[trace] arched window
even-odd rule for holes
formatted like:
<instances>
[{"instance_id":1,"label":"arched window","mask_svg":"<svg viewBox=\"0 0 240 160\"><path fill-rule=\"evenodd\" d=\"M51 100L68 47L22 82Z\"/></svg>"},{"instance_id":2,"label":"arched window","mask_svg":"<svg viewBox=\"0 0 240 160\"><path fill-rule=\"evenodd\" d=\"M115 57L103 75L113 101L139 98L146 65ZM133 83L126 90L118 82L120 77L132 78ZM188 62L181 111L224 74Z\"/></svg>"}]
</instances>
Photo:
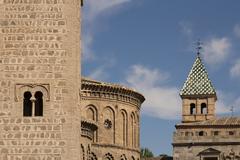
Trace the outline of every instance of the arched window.
<instances>
[{"instance_id":1,"label":"arched window","mask_svg":"<svg viewBox=\"0 0 240 160\"><path fill-rule=\"evenodd\" d=\"M26 117L32 116L32 103L31 99L32 95L30 92L26 92L24 93L23 108L23 116Z\"/></svg>"},{"instance_id":2,"label":"arched window","mask_svg":"<svg viewBox=\"0 0 240 160\"><path fill-rule=\"evenodd\" d=\"M193 103L191 103L190 106L190 113L191 115L196 114L196 105Z\"/></svg>"},{"instance_id":3,"label":"arched window","mask_svg":"<svg viewBox=\"0 0 240 160\"><path fill-rule=\"evenodd\" d=\"M42 92L39 91L35 93L35 100L36 98L35 103L35 114L33 115L38 116L43 116L43 96Z\"/></svg>"},{"instance_id":4,"label":"arched window","mask_svg":"<svg viewBox=\"0 0 240 160\"><path fill-rule=\"evenodd\" d=\"M42 92L38 91L34 94L34 98L32 97L32 93L28 91L24 93L23 106L23 115L24 117L37 116L43 116L43 96Z\"/></svg>"},{"instance_id":5,"label":"arched window","mask_svg":"<svg viewBox=\"0 0 240 160\"><path fill-rule=\"evenodd\" d=\"M136 140L136 133L137 135L136 130L137 130L136 127L136 118L134 113L132 113L130 117L130 133L131 131L130 136L131 136L129 140L131 139L131 147L137 147Z\"/></svg>"},{"instance_id":6,"label":"arched window","mask_svg":"<svg viewBox=\"0 0 240 160\"><path fill-rule=\"evenodd\" d=\"M98 111L96 107L92 105L88 105L87 107L86 105L86 118L95 122L99 121L98 120ZM97 130L95 132L94 130L93 140L92 138L93 142L97 142L98 140L98 130Z\"/></svg>"},{"instance_id":7,"label":"arched window","mask_svg":"<svg viewBox=\"0 0 240 160\"><path fill-rule=\"evenodd\" d=\"M206 103L202 103L201 106L201 114L207 114L207 107Z\"/></svg>"},{"instance_id":8,"label":"arched window","mask_svg":"<svg viewBox=\"0 0 240 160\"><path fill-rule=\"evenodd\" d=\"M120 134L119 138L121 139L121 145L126 146L127 144L127 136L128 138L127 133L127 112L125 110L121 110L119 123L121 124L120 127L121 127L119 131L120 133Z\"/></svg>"}]
</instances>

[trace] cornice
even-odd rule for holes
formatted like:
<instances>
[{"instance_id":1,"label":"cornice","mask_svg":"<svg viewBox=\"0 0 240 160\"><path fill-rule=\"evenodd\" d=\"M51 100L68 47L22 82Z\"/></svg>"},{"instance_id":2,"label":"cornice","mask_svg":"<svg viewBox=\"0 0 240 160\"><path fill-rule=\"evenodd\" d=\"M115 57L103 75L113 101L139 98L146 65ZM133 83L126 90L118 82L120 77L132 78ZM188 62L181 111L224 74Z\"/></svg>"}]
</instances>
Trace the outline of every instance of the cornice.
<instances>
[{"instance_id":1,"label":"cornice","mask_svg":"<svg viewBox=\"0 0 240 160\"><path fill-rule=\"evenodd\" d=\"M219 118L215 118L210 120L201 121L197 122L184 123L182 123L175 125L176 130L177 129L183 129L204 128L240 128L240 117L223 117Z\"/></svg>"},{"instance_id":2,"label":"cornice","mask_svg":"<svg viewBox=\"0 0 240 160\"><path fill-rule=\"evenodd\" d=\"M194 146L219 146L234 145L240 145L240 142L191 142L187 143L172 143L172 146L175 147L184 147L189 146L187 147Z\"/></svg>"},{"instance_id":3,"label":"cornice","mask_svg":"<svg viewBox=\"0 0 240 160\"><path fill-rule=\"evenodd\" d=\"M81 96L83 99L86 98L105 99L111 100L120 101L128 103L139 106L145 101L145 99L143 95L133 90L123 86L115 84L108 83L97 81L92 80L84 78L82 79L81 90Z\"/></svg>"},{"instance_id":4,"label":"cornice","mask_svg":"<svg viewBox=\"0 0 240 160\"><path fill-rule=\"evenodd\" d=\"M235 124L237 125L176 125L175 128L178 129L192 129L197 128L195 129L204 128L209 128L207 129L211 128L209 129L213 128L211 129L216 128L223 128L227 129L230 128L228 129L232 128L230 129L235 128L240 128L240 124Z\"/></svg>"}]
</instances>

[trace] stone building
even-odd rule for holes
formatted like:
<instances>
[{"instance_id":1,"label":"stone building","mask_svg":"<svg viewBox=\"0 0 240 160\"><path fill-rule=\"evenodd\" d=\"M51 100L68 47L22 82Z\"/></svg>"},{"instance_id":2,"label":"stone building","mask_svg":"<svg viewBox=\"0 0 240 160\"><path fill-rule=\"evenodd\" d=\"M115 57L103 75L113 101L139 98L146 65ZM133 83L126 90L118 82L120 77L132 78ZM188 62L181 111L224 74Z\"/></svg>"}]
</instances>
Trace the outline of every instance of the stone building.
<instances>
[{"instance_id":1,"label":"stone building","mask_svg":"<svg viewBox=\"0 0 240 160\"><path fill-rule=\"evenodd\" d=\"M198 53L198 55L180 93L182 100L182 122L176 125L176 131L173 136L173 156L174 160L240 160L240 117L230 117L218 118L215 113L216 106L217 96L216 92L209 78L206 70Z\"/></svg>"},{"instance_id":2,"label":"stone building","mask_svg":"<svg viewBox=\"0 0 240 160\"><path fill-rule=\"evenodd\" d=\"M140 108L141 104L144 100L144 97L140 94L132 90L127 88L120 85L113 84L96 81L85 78L82 78L81 100L80 101L82 117L82 136L87 143L81 143L82 151L82 156L89 157L95 160L98 159L103 159L112 160L116 159L127 160L140 160L140 138L139 134L140 128L139 124L140 114ZM89 126L88 123L92 123L92 127ZM90 145L90 152L87 151ZM85 128L84 123L86 123Z\"/></svg>"},{"instance_id":3,"label":"stone building","mask_svg":"<svg viewBox=\"0 0 240 160\"><path fill-rule=\"evenodd\" d=\"M145 98L142 95L128 88L118 85L105 83L87 79L81 77L81 10L82 0L0 0L0 118L0 160L103 160L113 160L117 159L128 160L138 160L140 155L139 142L139 119L140 107Z\"/></svg>"}]
</instances>

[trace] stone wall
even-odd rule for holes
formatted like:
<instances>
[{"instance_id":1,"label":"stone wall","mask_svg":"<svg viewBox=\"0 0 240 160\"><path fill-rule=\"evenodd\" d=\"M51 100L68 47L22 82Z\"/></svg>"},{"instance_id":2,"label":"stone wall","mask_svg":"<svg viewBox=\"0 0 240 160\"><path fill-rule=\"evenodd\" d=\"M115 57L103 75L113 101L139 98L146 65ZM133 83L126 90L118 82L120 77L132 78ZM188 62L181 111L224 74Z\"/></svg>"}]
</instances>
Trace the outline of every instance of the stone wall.
<instances>
[{"instance_id":1,"label":"stone wall","mask_svg":"<svg viewBox=\"0 0 240 160\"><path fill-rule=\"evenodd\" d=\"M0 155L1 160L80 160L80 147L79 143L80 139L79 93L80 59L80 0L0 0L0 89ZM36 96L37 92L42 95L43 111L43 116L36 116L38 102ZM31 116L23 117L23 107L26 101L31 110ZM30 96L26 98L28 93Z\"/></svg>"},{"instance_id":2,"label":"stone wall","mask_svg":"<svg viewBox=\"0 0 240 160\"><path fill-rule=\"evenodd\" d=\"M196 125L195 127L190 127L180 128L174 133L173 140L173 154L174 160L201 160L201 154L199 154L205 150L210 149L218 150L219 152L220 153L216 156L221 160L229 158L227 157L238 159L240 159L240 152L239 154L240 146L240 130L239 126L233 126L235 125L229 126L228 125L224 126L225 125L214 127L215 126L200 127ZM211 152L209 152L207 156L211 156Z\"/></svg>"},{"instance_id":3,"label":"stone wall","mask_svg":"<svg viewBox=\"0 0 240 160\"><path fill-rule=\"evenodd\" d=\"M239 149L240 151L240 145L220 145L222 146L217 145L214 145L210 146L203 146L185 147L180 147L174 148L174 152L173 159L176 160L204 160L203 157L205 156L200 156L199 153L210 148L216 149L217 150L221 152L219 155L212 155L210 154L206 157L211 157L211 156L219 158L217 159L220 160L239 160L240 158Z\"/></svg>"}]
</instances>

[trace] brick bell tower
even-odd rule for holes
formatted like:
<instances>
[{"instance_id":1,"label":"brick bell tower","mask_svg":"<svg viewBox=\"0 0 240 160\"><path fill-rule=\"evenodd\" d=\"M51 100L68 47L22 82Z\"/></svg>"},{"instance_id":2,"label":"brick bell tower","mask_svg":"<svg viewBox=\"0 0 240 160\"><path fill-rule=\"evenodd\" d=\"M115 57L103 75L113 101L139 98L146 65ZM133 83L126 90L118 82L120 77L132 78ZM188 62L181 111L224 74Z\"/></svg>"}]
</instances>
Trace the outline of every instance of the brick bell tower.
<instances>
[{"instance_id":1,"label":"brick bell tower","mask_svg":"<svg viewBox=\"0 0 240 160\"><path fill-rule=\"evenodd\" d=\"M80 17L82 0L0 0L0 132L0 160L80 160L80 138L81 124L79 106L80 101L79 94L81 74L80 75L81 57L80 36L81 24Z\"/></svg>"},{"instance_id":2,"label":"brick bell tower","mask_svg":"<svg viewBox=\"0 0 240 160\"><path fill-rule=\"evenodd\" d=\"M216 92L208 76L208 74L200 57L200 53L198 51L197 57L187 78L180 92L180 95L182 99L182 123L203 121L213 119L215 118L215 106L217 98Z\"/></svg>"}]
</instances>

